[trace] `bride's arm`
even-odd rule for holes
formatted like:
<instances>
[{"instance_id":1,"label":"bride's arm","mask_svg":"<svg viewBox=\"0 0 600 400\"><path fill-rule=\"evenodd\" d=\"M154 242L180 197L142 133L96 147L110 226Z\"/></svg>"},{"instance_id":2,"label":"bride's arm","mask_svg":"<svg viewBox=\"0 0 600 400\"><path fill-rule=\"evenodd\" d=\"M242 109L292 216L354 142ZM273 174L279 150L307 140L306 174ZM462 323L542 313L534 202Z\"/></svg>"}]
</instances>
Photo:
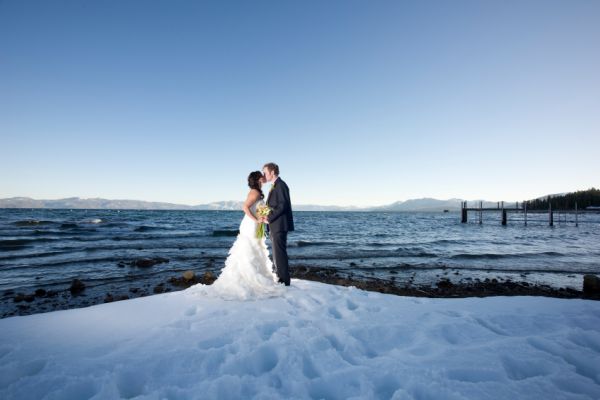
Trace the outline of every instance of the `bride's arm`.
<instances>
[{"instance_id":1,"label":"bride's arm","mask_svg":"<svg viewBox=\"0 0 600 400\"><path fill-rule=\"evenodd\" d=\"M244 202L243 209L244 213L255 222L258 223L259 221L256 217L250 210L250 207L259 199L260 195L260 194L257 190L253 189L248 193L248 195L246 201Z\"/></svg>"}]
</instances>

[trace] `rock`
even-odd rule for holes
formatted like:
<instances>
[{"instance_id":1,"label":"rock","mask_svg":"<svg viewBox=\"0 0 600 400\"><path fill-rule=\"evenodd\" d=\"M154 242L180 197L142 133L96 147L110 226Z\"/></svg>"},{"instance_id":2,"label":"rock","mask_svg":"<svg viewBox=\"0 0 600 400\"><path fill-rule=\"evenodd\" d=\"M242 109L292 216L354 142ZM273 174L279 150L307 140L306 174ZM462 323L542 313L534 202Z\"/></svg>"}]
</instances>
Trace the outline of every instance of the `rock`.
<instances>
[{"instance_id":1,"label":"rock","mask_svg":"<svg viewBox=\"0 0 600 400\"><path fill-rule=\"evenodd\" d=\"M584 275L583 280L583 291L584 295L589 296L600 296L600 278L594 275Z\"/></svg>"},{"instance_id":2,"label":"rock","mask_svg":"<svg viewBox=\"0 0 600 400\"><path fill-rule=\"evenodd\" d=\"M117 299L120 300L128 300L129 298L129 296L127 295L122 295Z\"/></svg>"},{"instance_id":3,"label":"rock","mask_svg":"<svg viewBox=\"0 0 600 400\"><path fill-rule=\"evenodd\" d=\"M40 288L35 291L35 296L38 297L42 297L46 295L46 290Z\"/></svg>"},{"instance_id":4,"label":"rock","mask_svg":"<svg viewBox=\"0 0 600 400\"><path fill-rule=\"evenodd\" d=\"M114 297L111 295L113 294L107 293L104 299L104 303L114 302L112 301L114 301Z\"/></svg>"},{"instance_id":5,"label":"rock","mask_svg":"<svg viewBox=\"0 0 600 400\"><path fill-rule=\"evenodd\" d=\"M22 293L18 293L13 299L14 302L17 303L24 301L25 297L26 296Z\"/></svg>"},{"instance_id":6,"label":"rock","mask_svg":"<svg viewBox=\"0 0 600 400\"><path fill-rule=\"evenodd\" d=\"M183 273L183 278L187 281L193 280L195 276L195 275L194 271L190 270L188 270Z\"/></svg>"},{"instance_id":7,"label":"rock","mask_svg":"<svg viewBox=\"0 0 600 400\"><path fill-rule=\"evenodd\" d=\"M213 272L208 271L204 273L201 279L201 282L204 284L209 285L213 283L216 279L212 273Z\"/></svg>"},{"instance_id":8,"label":"rock","mask_svg":"<svg viewBox=\"0 0 600 400\"><path fill-rule=\"evenodd\" d=\"M134 287L135 288L131 288L128 290L132 293L136 293L140 290L139 289Z\"/></svg>"},{"instance_id":9,"label":"rock","mask_svg":"<svg viewBox=\"0 0 600 400\"><path fill-rule=\"evenodd\" d=\"M154 265L162 263L168 263L169 261L168 259L160 257L156 257L154 258L144 258L136 260L132 262L132 265L134 265L141 268L146 268L151 267Z\"/></svg>"},{"instance_id":10,"label":"rock","mask_svg":"<svg viewBox=\"0 0 600 400\"><path fill-rule=\"evenodd\" d=\"M159 294L164 292L164 289L163 284L159 284L153 288L153 292L156 294Z\"/></svg>"},{"instance_id":11,"label":"rock","mask_svg":"<svg viewBox=\"0 0 600 400\"><path fill-rule=\"evenodd\" d=\"M33 302L35 298L34 295L30 294L24 296L24 300L27 302Z\"/></svg>"},{"instance_id":12,"label":"rock","mask_svg":"<svg viewBox=\"0 0 600 400\"><path fill-rule=\"evenodd\" d=\"M78 279L74 279L69 289L72 294L77 294L83 291L85 288L86 287L84 283Z\"/></svg>"},{"instance_id":13,"label":"rock","mask_svg":"<svg viewBox=\"0 0 600 400\"><path fill-rule=\"evenodd\" d=\"M447 289L451 288L454 286L451 281L450 281L447 279L442 279L437 282L437 286L438 288Z\"/></svg>"}]
</instances>

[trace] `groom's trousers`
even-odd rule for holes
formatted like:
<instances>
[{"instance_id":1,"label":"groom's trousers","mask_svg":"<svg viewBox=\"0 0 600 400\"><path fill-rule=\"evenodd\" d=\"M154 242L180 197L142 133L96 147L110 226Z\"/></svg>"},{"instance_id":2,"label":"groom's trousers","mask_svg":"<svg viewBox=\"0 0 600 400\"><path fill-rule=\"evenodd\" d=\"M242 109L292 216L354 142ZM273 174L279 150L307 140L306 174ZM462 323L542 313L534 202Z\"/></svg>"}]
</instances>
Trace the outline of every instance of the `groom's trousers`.
<instances>
[{"instance_id":1,"label":"groom's trousers","mask_svg":"<svg viewBox=\"0 0 600 400\"><path fill-rule=\"evenodd\" d=\"M280 282L284 283L286 286L290 286L290 277L288 264L287 243L287 231L279 231L275 232L271 231L270 234L272 246L273 256L276 272Z\"/></svg>"}]
</instances>

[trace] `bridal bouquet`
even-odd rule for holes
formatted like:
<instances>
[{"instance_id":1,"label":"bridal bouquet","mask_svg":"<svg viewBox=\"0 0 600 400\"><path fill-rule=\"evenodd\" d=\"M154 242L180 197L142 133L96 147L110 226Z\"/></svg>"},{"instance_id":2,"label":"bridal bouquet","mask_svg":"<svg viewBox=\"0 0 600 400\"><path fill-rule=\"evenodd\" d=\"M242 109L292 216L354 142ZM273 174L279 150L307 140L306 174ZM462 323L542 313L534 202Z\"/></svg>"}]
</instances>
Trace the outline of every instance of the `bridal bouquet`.
<instances>
[{"instance_id":1,"label":"bridal bouquet","mask_svg":"<svg viewBox=\"0 0 600 400\"><path fill-rule=\"evenodd\" d=\"M266 218L271 213L272 209L266 205L262 204L257 206L256 211L257 216ZM267 235L266 234L265 229L265 224L263 223L259 223L257 228L256 235L258 239L262 238Z\"/></svg>"}]
</instances>

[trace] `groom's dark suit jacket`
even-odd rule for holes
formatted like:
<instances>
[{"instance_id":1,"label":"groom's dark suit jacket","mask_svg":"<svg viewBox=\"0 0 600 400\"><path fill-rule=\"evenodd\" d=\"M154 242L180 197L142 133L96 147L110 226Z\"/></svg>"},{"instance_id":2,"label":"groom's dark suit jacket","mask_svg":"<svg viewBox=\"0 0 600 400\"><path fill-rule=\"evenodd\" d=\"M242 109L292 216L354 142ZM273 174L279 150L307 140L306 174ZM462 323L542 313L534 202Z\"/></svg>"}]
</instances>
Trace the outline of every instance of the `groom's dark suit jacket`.
<instances>
[{"instance_id":1,"label":"groom's dark suit jacket","mask_svg":"<svg viewBox=\"0 0 600 400\"><path fill-rule=\"evenodd\" d=\"M289 189L286 183L279 177L275 182L267 198L267 204L272 210L268 217L269 223L269 232L294 231L294 226L291 202L290 198Z\"/></svg>"}]
</instances>

